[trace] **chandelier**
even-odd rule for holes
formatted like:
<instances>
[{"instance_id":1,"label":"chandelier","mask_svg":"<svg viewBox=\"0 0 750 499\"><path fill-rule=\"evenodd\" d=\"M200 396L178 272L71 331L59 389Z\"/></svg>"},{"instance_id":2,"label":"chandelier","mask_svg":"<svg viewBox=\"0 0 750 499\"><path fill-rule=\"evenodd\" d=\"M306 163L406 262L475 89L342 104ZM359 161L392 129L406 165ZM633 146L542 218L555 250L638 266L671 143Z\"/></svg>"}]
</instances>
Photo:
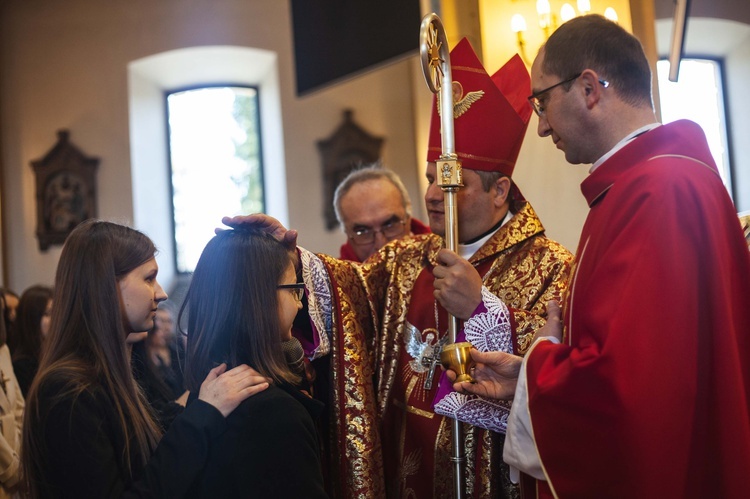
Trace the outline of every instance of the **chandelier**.
<instances>
[{"instance_id":1,"label":"chandelier","mask_svg":"<svg viewBox=\"0 0 750 499\"><path fill-rule=\"evenodd\" d=\"M563 3L558 11L553 11L550 0L536 0L536 6L537 22L545 41L556 28L561 24L579 15L584 15L591 12L591 7L590 0L577 0L575 9L570 3ZM511 19L511 30L516 34L520 55L528 65L529 63L526 54L526 36L528 29L526 20L521 14L515 13ZM607 7L602 15L611 20L617 22L618 18L615 8Z\"/></svg>"}]
</instances>

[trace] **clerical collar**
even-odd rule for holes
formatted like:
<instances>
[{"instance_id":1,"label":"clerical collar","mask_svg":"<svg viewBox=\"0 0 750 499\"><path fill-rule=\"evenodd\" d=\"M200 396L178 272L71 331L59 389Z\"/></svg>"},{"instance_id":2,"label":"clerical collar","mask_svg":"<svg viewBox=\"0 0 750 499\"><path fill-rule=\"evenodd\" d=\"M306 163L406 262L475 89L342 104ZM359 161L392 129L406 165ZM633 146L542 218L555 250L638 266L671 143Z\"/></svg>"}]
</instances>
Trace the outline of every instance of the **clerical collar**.
<instances>
[{"instance_id":1,"label":"clerical collar","mask_svg":"<svg viewBox=\"0 0 750 499\"><path fill-rule=\"evenodd\" d=\"M603 163L630 142L639 136L661 125L659 122L646 125L636 130L629 134L619 142L608 152L593 164L589 171L590 174Z\"/></svg>"},{"instance_id":2,"label":"clerical collar","mask_svg":"<svg viewBox=\"0 0 750 499\"><path fill-rule=\"evenodd\" d=\"M504 218L478 239L475 239L463 244L458 244L458 254L463 258L467 260L477 252L498 229L507 223L513 216L513 215L509 209Z\"/></svg>"}]
</instances>

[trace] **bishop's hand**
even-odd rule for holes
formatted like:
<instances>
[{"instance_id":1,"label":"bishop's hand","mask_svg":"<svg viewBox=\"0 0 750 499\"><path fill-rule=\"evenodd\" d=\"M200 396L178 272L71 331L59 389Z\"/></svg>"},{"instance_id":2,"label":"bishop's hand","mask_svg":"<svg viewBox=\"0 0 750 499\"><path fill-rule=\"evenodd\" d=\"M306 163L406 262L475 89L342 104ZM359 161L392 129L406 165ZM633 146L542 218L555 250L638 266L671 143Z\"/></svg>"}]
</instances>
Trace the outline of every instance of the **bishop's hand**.
<instances>
[{"instance_id":1,"label":"bishop's hand","mask_svg":"<svg viewBox=\"0 0 750 499\"><path fill-rule=\"evenodd\" d=\"M492 352L481 352L473 348L470 353L476 364L472 374L475 383L466 382L454 383L453 387L457 392L473 394L486 398L490 398L506 400L512 400L515 394L517 381L523 358L516 355L498 351ZM451 382L455 382L456 374L452 371L447 369L446 374Z\"/></svg>"},{"instance_id":2,"label":"bishop's hand","mask_svg":"<svg viewBox=\"0 0 750 499\"><path fill-rule=\"evenodd\" d=\"M257 213L256 214L244 215L222 218L222 223L233 228L252 228L264 231L270 234L276 239L281 242L290 249L296 249L297 230L288 230L276 219L268 215ZM217 232L221 230L217 228Z\"/></svg>"},{"instance_id":3,"label":"bishop's hand","mask_svg":"<svg viewBox=\"0 0 750 499\"><path fill-rule=\"evenodd\" d=\"M448 312L459 319L466 320L473 314L482 299L482 278L470 262L464 259L454 252L443 248L438 254L437 259L440 265L436 266L433 271L434 279L434 296Z\"/></svg>"}]
</instances>

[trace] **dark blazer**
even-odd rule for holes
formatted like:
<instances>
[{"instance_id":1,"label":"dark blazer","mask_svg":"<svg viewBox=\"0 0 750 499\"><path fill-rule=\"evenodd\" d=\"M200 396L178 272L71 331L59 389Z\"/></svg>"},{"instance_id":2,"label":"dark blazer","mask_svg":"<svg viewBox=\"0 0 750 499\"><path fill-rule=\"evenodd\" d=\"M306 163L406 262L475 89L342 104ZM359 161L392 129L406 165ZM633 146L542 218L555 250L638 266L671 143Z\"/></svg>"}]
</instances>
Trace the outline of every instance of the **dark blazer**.
<instances>
[{"instance_id":1,"label":"dark blazer","mask_svg":"<svg viewBox=\"0 0 750 499\"><path fill-rule=\"evenodd\" d=\"M216 498L221 497L296 498L328 498L324 490L318 437L314 421L322 410L323 404L308 397L291 386L275 385L244 401L227 419L228 428L211 447L208 462L190 497Z\"/></svg>"},{"instance_id":2,"label":"dark blazer","mask_svg":"<svg viewBox=\"0 0 750 499\"><path fill-rule=\"evenodd\" d=\"M41 497L83 498L152 497L175 498L184 497L193 479L205 465L209 447L226 428L226 420L216 408L202 401L197 401L180 416L176 418L145 466L137 456L131 453L132 475L122 463L125 438L117 425L117 415L111 397L100 387L94 387L76 396L71 395L53 404L53 398L67 389L63 382L44 382L39 389L39 415L29 414L25 423L31 424L33 431L42 433L43 458L37 465L41 476L37 484L42 490Z\"/></svg>"},{"instance_id":3,"label":"dark blazer","mask_svg":"<svg viewBox=\"0 0 750 499\"><path fill-rule=\"evenodd\" d=\"M13 368L15 375L24 397L28 396L28 391L35 376L38 370L38 360L28 356L22 356L12 361Z\"/></svg>"}]
</instances>

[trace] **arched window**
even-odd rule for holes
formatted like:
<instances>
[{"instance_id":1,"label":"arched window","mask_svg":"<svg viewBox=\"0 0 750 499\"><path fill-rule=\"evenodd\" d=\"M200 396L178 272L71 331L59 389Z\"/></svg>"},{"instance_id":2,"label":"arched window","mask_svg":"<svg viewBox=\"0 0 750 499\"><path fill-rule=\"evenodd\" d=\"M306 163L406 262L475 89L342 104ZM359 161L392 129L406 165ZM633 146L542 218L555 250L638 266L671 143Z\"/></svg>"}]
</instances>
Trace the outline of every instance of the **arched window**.
<instances>
[{"instance_id":1,"label":"arched window","mask_svg":"<svg viewBox=\"0 0 750 499\"><path fill-rule=\"evenodd\" d=\"M226 86L229 81L233 88L254 89L257 108L256 124L259 132L259 169L262 186L262 208L288 226L288 212L280 93L278 71L278 58L275 52L245 47L217 46L179 49L154 55L131 62L128 66L130 125L130 144L132 179L134 226L148 234L155 242L160 251L157 257L160 268L160 280L166 289L172 289L177 272L191 269L187 262L183 268L176 266L175 233L176 225L173 217L172 178L167 117L167 94L192 89ZM221 226L220 215L210 213L211 208L225 202L219 194L205 193L192 200L193 220L186 219L191 226L200 227L196 220L205 214L205 229L198 229L206 240L201 244L196 243L200 250L213 233L213 228ZM216 155L201 147L201 152L212 163ZM235 136L242 148L242 134L238 132ZM241 209L254 211L255 207L246 206ZM235 212L225 212L221 215L231 215Z\"/></svg>"}]
</instances>

